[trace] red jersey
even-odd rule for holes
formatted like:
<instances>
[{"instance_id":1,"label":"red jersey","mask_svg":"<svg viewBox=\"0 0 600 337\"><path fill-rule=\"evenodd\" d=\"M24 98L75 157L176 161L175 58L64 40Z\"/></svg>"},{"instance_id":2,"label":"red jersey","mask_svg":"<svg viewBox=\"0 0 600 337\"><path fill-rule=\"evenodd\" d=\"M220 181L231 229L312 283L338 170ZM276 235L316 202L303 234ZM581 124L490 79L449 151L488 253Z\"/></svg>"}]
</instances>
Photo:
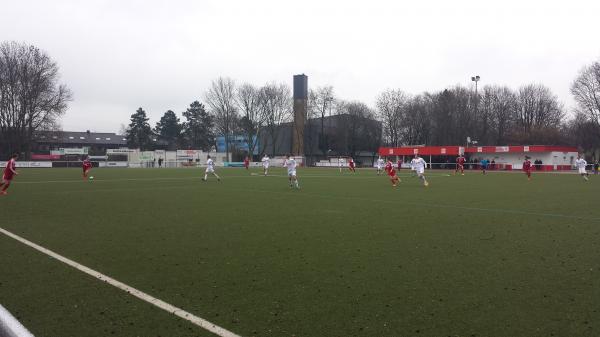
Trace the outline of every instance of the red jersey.
<instances>
[{"instance_id":1,"label":"red jersey","mask_svg":"<svg viewBox=\"0 0 600 337\"><path fill-rule=\"evenodd\" d=\"M401 166L403 162L402 160L398 160L397 163L397 167L399 171L401 168Z\"/></svg>"},{"instance_id":2,"label":"red jersey","mask_svg":"<svg viewBox=\"0 0 600 337\"><path fill-rule=\"evenodd\" d=\"M526 171L530 171L532 167L531 162L528 160L526 160L523 164L523 170Z\"/></svg>"},{"instance_id":3,"label":"red jersey","mask_svg":"<svg viewBox=\"0 0 600 337\"><path fill-rule=\"evenodd\" d=\"M4 170L3 179L6 180L12 180L13 176L14 178L14 173L16 170L16 160L11 158L7 163L5 168Z\"/></svg>"},{"instance_id":4,"label":"red jersey","mask_svg":"<svg viewBox=\"0 0 600 337\"><path fill-rule=\"evenodd\" d=\"M465 162L465 158L463 157L459 157L456 159L456 163L461 166L463 166L464 162Z\"/></svg>"},{"instance_id":5,"label":"red jersey","mask_svg":"<svg viewBox=\"0 0 600 337\"><path fill-rule=\"evenodd\" d=\"M391 161L388 161L385 166L384 169L385 171L389 173L390 170L393 169L393 165Z\"/></svg>"},{"instance_id":6,"label":"red jersey","mask_svg":"<svg viewBox=\"0 0 600 337\"><path fill-rule=\"evenodd\" d=\"M355 167L355 164L353 160L351 160L349 161L349 165L351 168Z\"/></svg>"},{"instance_id":7,"label":"red jersey","mask_svg":"<svg viewBox=\"0 0 600 337\"><path fill-rule=\"evenodd\" d=\"M86 170L87 170L92 168L92 164L90 160L87 159L83 161L83 169Z\"/></svg>"},{"instance_id":8,"label":"red jersey","mask_svg":"<svg viewBox=\"0 0 600 337\"><path fill-rule=\"evenodd\" d=\"M244 166L247 167L249 166L249 159L247 158L245 159L244 160Z\"/></svg>"},{"instance_id":9,"label":"red jersey","mask_svg":"<svg viewBox=\"0 0 600 337\"><path fill-rule=\"evenodd\" d=\"M396 172L393 165L391 161L388 161L385 167L385 170L390 177L392 177L396 175Z\"/></svg>"}]
</instances>

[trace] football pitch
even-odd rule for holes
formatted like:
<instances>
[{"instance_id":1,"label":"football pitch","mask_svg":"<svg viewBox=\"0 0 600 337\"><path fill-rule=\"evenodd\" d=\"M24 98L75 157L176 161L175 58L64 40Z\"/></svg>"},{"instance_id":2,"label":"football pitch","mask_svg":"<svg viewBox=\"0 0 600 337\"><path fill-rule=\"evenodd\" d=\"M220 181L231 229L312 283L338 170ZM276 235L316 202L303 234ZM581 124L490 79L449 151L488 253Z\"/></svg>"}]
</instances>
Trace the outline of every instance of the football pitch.
<instances>
[{"instance_id":1,"label":"football pitch","mask_svg":"<svg viewBox=\"0 0 600 337\"><path fill-rule=\"evenodd\" d=\"M79 169L23 169L6 196L0 198L1 228L241 336L528 336L600 336L600 209L598 205L600 177L591 176L588 183L575 174L535 174L529 183L523 174L503 173L452 175L445 171L427 171L430 186L426 188L405 170L399 172L403 182L393 189L386 176L377 176L374 170L362 169L355 174L329 169L298 169L301 190L289 189L285 169L275 168L268 177L238 169L219 169L222 181L201 182L204 169L95 169L91 172L95 181L82 182ZM0 234L0 302L37 336L213 336L210 332L42 253L4 234Z\"/></svg>"}]
</instances>

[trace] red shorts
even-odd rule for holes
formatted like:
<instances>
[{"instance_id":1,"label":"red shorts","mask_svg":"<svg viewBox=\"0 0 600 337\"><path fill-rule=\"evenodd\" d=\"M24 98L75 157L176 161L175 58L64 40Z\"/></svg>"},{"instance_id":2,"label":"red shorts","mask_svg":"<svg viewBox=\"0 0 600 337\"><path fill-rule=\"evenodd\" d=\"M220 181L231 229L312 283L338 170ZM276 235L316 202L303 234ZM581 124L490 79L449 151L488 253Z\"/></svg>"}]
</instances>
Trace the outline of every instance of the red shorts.
<instances>
[{"instance_id":1,"label":"red shorts","mask_svg":"<svg viewBox=\"0 0 600 337\"><path fill-rule=\"evenodd\" d=\"M4 182L11 182L14 177L14 175L3 175L2 180Z\"/></svg>"}]
</instances>

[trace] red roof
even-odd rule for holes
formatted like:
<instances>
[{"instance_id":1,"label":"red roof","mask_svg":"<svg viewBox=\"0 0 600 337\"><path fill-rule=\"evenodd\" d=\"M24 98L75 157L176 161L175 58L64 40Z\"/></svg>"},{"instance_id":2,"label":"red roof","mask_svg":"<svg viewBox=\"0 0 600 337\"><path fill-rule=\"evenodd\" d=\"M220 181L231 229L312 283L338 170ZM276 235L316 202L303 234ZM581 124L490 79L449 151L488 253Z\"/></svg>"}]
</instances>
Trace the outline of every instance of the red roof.
<instances>
[{"instance_id":1,"label":"red roof","mask_svg":"<svg viewBox=\"0 0 600 337\"><path fill-rule=\"evenodd\" d=\"M527 145L523 146L491 146L471 147L449 146L417 146L395 147L379 147L379 154L383 156L396 155L413 155L417 154L424 155L442 155L457 156L461 148L463 148L465 153L527 153L532 152L536 153L547 152L578 152L577 147L563 146L552 146Z\"/></svg>"}]
</instances>

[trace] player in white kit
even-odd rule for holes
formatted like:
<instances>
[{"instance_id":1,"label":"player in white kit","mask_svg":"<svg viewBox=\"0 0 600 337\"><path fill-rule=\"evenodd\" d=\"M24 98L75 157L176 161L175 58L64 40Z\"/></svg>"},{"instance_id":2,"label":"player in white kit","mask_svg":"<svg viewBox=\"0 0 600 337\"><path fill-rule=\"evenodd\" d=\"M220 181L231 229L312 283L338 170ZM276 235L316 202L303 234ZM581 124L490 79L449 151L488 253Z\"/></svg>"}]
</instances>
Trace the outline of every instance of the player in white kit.
<instances>
[{"instance_id":1,"label":"player in white kit","mask_svg":"<svg viewBox=\"0 0 600 337\"><path fill-rule=\"evenodd\" d=\"M380 156L377 161L377 175L380 175L384 167L385 163L384 158L383 160Z\"/></svg>"},{"instance_id":2,"label":"player in white kit","mask_svg":"<svg viewBox=\"0 0 600 337\"><path fill-rule=\"evenodd\" d=\"M264 176L267 176L270 163L270 158L265 154L261 161L263 166Z\"/></svg>"},{"instance_id":3,"label":"player in white kit","mask_svg":"<svg viewBox=\"0 0 600 337\"><path fill-rule=\"evenodd\" d=\"M338 163L339 171L341 174L343 165L344 162L342 158L340 157L338 157Z\"/></svg>"},{"instance_id":4,"label":"player in white kit","mask_svg":"<svg viewBox=\"0 0 600 337\"><path fill-rule=\"evenodd\" d=\"M410 168L412 172L413 177L416 176L417 176L416 167L416 155L415 158L412 158L410 164Z\"/></svg>"},{"instance_id":5,"label":"player in white kit","mask_svg":"<svg viewBox=\"0 0 600 337\"><path fill-rule=\"evenodd\" d=\"M577 159L575 161L575 165L578 169L579 173L583 178L584 180L588 181L588 172L586 171L587 161L579 154Z\"/></svg>"},{"instance_id":6,"label":"player in white kit","mask_svg":"<svg viewBox=\"0 0 600 337\"><path fill-rule=\"evenodd\" d=\"M296 169L297 165L295 159L289 155L287 155L284 163L284 167L286 167L288 172L288 176L290 187L295 187L299 190L299 185L297 177Z\"/></svg>"},{"instance_id":7,"label":"player in white kit","mask_svg":"<svg viewBox=\"0 0 600 337\"><path fill-rule=\"evenodd\" d=\"M429 184L425 178L424 173L427 164L423 158L419 157L418 153L413 160L415 161L414 162L415 171L420 179L423 181L424 186L428 186Z\"/></svg>"},{"instance_id":8,"label":"player in white kit","mask_svg":"<svg viewBox=\"0 0 600 337\"><path fill-rule=\"evenodd\" d=\"M211 158L209 154L207 157L207 167L205 173L205 177L204 175L203 181L207 181L208 175L210 173L211 173L216 177L218 181L220 181L220 177L215 173L214 166L214 162Z\"/></svg>"}]
</instances>

